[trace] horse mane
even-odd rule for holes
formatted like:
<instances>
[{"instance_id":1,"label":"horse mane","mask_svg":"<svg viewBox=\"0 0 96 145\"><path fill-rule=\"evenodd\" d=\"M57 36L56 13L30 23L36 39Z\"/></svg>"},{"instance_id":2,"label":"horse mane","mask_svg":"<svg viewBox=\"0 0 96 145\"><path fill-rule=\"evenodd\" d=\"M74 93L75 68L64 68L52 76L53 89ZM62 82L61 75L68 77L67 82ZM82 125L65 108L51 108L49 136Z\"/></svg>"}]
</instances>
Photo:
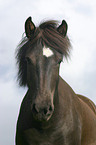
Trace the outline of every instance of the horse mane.
<instances>
[{"instance_id":1,"label":"horse mane","mask_svg":"<svg viewBox=\"0 0 96 145\"><path fill-rule=\"evenodd\" d=\"M57 31L58 26L58 22L53 20L51 21L47 21L40 24L39 27L36 27L35 31L30 39L29 39L26 37L24 37L20 43L17 48L16 55L17 62L18 66L18 77L19 85L22 86L26 86L27 84L27 70L26 72L27 68L26 55L27 52L31 52L31 51L33 48L38 42L41 43L41 44L51 48L52 49L62 54L65 58L69 57L70 51L71 46L70 41L67 35L65 37Z\"/></svg>"}]
</instances>

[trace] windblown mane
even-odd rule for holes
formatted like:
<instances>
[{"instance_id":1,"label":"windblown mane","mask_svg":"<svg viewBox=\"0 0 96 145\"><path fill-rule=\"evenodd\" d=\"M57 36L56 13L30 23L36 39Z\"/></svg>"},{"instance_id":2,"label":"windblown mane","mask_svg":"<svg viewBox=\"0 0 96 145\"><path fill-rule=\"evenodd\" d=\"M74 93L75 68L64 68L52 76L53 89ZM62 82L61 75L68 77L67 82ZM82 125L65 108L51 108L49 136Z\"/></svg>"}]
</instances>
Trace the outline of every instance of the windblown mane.
<instances>
[{"instance_id":1,"label":"windblown mane","mask_svg":"<svg viewBox=\"0 0 96 145\"><path fill-rule=\"evenodd\" d=\"M51 20L53 21L47 21L39 25L40 26L36 28L34 33L31 38L32 39L29 39L26 37L23 38L21 42L18 46L18 48L16 52L16 56L18 67L18 78L20 86L26 86L27 84L27 64L25 58L27 51L30 52L32 52L30 51L34 48L33 47L37 45L37 43L42 43L40 44L45 45L56 51L57 51L67 58L69 56L71 45L68 37L66 35L65 37L63 36L57 31L58 23L59 22L55 21Z\"/></svg>"}]
</instances>

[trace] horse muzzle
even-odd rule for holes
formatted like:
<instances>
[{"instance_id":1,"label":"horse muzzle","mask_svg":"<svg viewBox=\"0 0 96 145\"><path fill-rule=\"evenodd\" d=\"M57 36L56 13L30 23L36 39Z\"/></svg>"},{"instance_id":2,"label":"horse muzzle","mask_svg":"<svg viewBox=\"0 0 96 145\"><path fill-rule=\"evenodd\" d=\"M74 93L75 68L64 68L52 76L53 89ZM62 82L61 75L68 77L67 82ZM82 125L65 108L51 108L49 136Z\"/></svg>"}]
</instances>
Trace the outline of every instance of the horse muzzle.
<instances>
[{"instance_id":1,"label":"horse muzzle","mask_svg":"<svg viewBox=\"0 0 96 145\"><path fill-rule=\"evenodd\" d=\"M32 107L32 113L34 118L39 121L48 121L51 117L54 111L54 105L50 104L46 104L46 105L42 103L42 105L36 104L34 103Z\"/></svg>"}]
</instances>

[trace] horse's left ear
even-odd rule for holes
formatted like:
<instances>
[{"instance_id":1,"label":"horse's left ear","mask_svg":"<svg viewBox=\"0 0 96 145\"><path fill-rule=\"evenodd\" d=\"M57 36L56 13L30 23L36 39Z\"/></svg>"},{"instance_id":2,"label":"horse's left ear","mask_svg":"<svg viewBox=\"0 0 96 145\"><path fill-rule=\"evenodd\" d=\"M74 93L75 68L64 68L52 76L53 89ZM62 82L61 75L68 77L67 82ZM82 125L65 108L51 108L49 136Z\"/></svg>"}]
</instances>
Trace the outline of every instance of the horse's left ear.
<instances>
[{"instance_id":1,"label":"horse's left ear","mask_svg":"<svg viewBox=\"0 0 96 145\"><path fill-rule=\"evenodd\" d=\"M65 20L63 20L61 24L57 29L57 31L65 37L67 33L68 26Z\"/></svg>"},{"instance_id":2,"label":"horse's left ear","mask_svg":"<svg viewBox=\"0 0 96 145\"><path fill-rule=\"evenodd\" d=\"M31 17L30 17L26 20L25 25L25 31L27 38L30 38L34 32L36 27L35 26L33 22L32 21Z\"/></svg>"}]
</instances>

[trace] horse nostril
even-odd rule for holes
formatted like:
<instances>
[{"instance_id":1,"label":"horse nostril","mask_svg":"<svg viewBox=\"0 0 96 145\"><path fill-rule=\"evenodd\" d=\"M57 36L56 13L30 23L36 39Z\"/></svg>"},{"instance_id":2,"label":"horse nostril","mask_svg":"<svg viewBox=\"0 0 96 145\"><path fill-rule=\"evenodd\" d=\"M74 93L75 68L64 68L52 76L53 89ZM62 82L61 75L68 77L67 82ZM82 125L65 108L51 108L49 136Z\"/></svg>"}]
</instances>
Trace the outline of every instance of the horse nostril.
<instances>
[{"instance_id":1,"label":"horse nostril","mask_svg":"<svg viewBox=\"0 0 96 145\"><path fill-rule=\"evenodd\" d=\"M46 115L48 111L45 107L44 110L44 114Z\"/></svg>"},{"instance_id":2,"label":"horse nostril","mask_svg":"<svg viewBox=\"0 0 96 145\"><path fill-rule=\"evenodd\" d=\"M38 111L40 110L36 107L36 103L35 105L34 103L33 108L32 110L36 113L40 112Z\"/></svg>"},{"instance_id":3,"label":"horse nostril","mask_svg":"<svg viewBox=\"0 0 96 145\"><path fill-rule=\"evenodd\" d=\"M51 105L50 104L49 111L51 112L53 110Z\"/></svg>"},{"instance_id":4,"label":"horse nostril","mask_svg":"<svg viewBox=\"0 0 96 145\"><path fill-rule=\"evenodd\" d=\"M52 114L53 110L52 106L50 105L43 107L45 106L41 107L38 107L40 106L34 103L32 109L32 111L34 115L38 115L39 114L40 116L40 113L43 117L43 115L48 117L49 116Z\"/></svg>"},{"instance_id":5,"label":"horse nostril","mask_svg":"<svg viewBox=\"0 0 96 145\"><path fill-rule=\"evenodd\" d=\"M43 110L45 115L50 115L52 111L53 110L51 104L48 108L44 108L44 110Z\"/></svg>"}]
</instances>

